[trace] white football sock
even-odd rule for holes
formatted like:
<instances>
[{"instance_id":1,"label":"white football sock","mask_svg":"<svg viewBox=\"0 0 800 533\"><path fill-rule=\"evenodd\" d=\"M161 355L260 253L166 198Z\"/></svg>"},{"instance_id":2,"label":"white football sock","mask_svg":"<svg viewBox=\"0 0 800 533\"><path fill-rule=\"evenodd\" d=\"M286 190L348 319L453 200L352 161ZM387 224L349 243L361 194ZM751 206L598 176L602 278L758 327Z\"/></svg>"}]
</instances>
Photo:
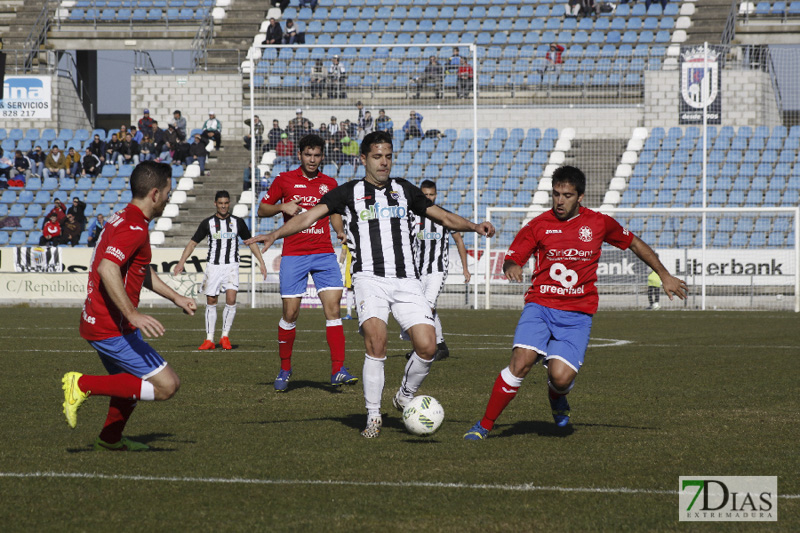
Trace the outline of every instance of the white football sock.
<instances>
[{"instance_id":1,"label":"white football sock","mask_svg":"<svg viewBox=\"0 0 800 533\"><path fill-rule=\"evenodd\" d=\"M442 325L438 313L434 310L434 325L435 329L436 341L437 345L442 343L444 341Z\"/></svg>"},{"instance_id":2,"label":"white football sock","mask_svg":"<svg viewBox=\"0 0 800 533\"><path fill-rule=\"evenodd\" d=\"M145 401L154 401L155 399L154 388L153 384L145 380L142 380L141 385L139 399Z\"/></svg>"},{"instance_id":3,"label":"white football sock","mask_svg":"<svg viewBox=\"0 0 800 533\"><path fill-rule=\"evenodd\" d=\"M413 397L430 371L432 360L429 361L423 360L415 351L408 361L405 368L400 390L403 395L409 397Z\"/></svg>"},{"instance_id":4,"label":"white football sock","mask_svg":"<svg viewBox=\"0 0 800 533\"><path fill-rule=\"evenodd\" d=\"M230 305L226 304L223 313L222 337L228 336L232 326L236 312L236 304Z\"/></svg>"},{"instance_id":5,"label":"white football sock","mask_svg":"<svg viewBox=\"0 0 800 533\"><path fill-rule=\"evenodd\" d=\"M217 317L217 309L216 304L206 304L206 310L205 315L206 327L207 339L213 341L214 337L215 330Z\"/></svg>"},{"instance_id":6,"label":"white football sock","mask_svg":"<svg viewBox=\"0 0 800 533\"><path fill-rule=\"evenodd\" d=\"M351 315L351 309L354 302L354 295L352 290L348 289L345 290L346 298L346 305L347 315Z\"/></svg>"},{"instance_id":7,"label":"white football sock","mask_svg":"<svg viewBox=\"0 0 800 533\"><path fill-rule=\"evenodd\" d=\"M385 358L381 359L375 358L365 354L362 377L365 401L365 405L369 416L380 416L381 399L385 382L385 376L384 372Z\"/></svg>"}]
</instances>

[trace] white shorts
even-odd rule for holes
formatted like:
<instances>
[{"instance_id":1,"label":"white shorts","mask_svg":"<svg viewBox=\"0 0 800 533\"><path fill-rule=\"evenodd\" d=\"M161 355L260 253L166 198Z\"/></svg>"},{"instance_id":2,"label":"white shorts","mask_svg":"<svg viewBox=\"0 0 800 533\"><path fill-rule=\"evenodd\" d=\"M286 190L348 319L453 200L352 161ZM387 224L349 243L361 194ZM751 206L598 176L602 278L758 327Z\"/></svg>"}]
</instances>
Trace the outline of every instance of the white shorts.
<instances>
[{"instance_id":1,"label":"white shorts","mask_svg":"<svg viewBox=\"0 0 800 533\"><path fill-rule=\"evenodd\" d=\"M430 304L424 296L420 279L410 279L385 278L363 273L357 273L353 278L353 284L359 320L359 326L371 318L378 318L387 324L390 311L402 330L407 330L418 324L434 325Z\"/></svg>"},{"instance_id":2,"label":"white shorts","mask_svg":"<svg viewBox=\"0 0 800 533\"><path fill-rule=\"evenodd\" d=\"M230 290L238 291L239 281L239 265L237 264L219 265L208 264L206 271L201 292L207 296L216 296L223 292Z\"/></svg>"},{"instance_id":3,"label":"white shorts","mask_svg":"<svg viewBox=\"0 0 800 533\"><path fill-rule=\"evenodd\" d=\"M444 272L435 272L437 273L423 274L421 278L424 294L429 303L432 308L435 308L438 297L444 285L447 274Z\"/></svg>"}]
</instances>

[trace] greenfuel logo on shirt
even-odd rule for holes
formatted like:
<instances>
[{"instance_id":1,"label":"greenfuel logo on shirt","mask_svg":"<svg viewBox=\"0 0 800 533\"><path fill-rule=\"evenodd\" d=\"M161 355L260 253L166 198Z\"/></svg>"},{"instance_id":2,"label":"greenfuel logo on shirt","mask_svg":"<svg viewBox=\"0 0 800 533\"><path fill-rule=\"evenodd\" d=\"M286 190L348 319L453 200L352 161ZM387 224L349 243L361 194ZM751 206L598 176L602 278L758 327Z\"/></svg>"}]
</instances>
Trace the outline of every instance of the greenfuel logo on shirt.
<instances>
[{"instance_id":1,"label":"greenfuel logo on shirt","mask_svg":"<svg viewBox=\"0 0 800 533\"><path fill-rule=\"evenodd\" d=\"M384 206L377 202L375 204L359 212L359 220L364 221L379 219L406 218L409 210L404 206Z\"/></svg>"}]
</instances>

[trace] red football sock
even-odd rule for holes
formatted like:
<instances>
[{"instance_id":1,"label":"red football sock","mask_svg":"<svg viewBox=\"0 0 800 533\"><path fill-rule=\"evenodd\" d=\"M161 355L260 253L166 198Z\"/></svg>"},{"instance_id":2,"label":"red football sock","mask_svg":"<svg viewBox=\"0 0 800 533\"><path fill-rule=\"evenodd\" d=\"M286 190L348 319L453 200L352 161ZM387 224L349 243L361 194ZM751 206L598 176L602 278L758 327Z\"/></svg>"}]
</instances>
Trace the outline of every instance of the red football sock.
<instances>
[{"instance_id":1,"label":"red football sock","mask_svg":"<svg viewBox=\"0 0 800 533\"><path fill-rule=\"evenodd\" d=\"M107 417L103 429L100 434L100 438L107 443L111 444L121 441L123 430L129 418L135 407L137 402L134 400L112 397L111 399Z\"/></svg>"},{"instance_id":2,"label":"red football sock","mask_svg":"<svg viewBox=\"0 0 800 533\"><path fill-rule=\"evenodd\" d=\"M326 334L327 342L329 346L331 354L331 375L337 372L344 366L345 354L345 338L342 325L338 323L338 325L326 327Z\"/></svg>"},{"instance_id":3,"label":"red football sock","mask_svg":"<svg viewBox=\"0 0 800 533\"><path fill-rule=\"evenodd\" d=\"M513 387L505 382L500 373L495 382L493 388L486 410L485 414L480 423L482 427L488 430L492 430L496 420L502 412L516 395L519 387Z\"/></svg>"},{"instance_id":4,"label":"red football sock","mask_svg":"<svg viewBox=\"0 0 800 533\"><path fill-rule=\"evenodd\" d=\"M552 387L548 387L549 396L551 400L557 400L561 397L567 395L565 394L561 394L554 391Z\"/></svg>"},{"instance_id":5,"label":"red football sock","mask_svg":"<svg viewBox=\"0 0 800 533\"><path fill-rule=\"evenodd\" d=\"M296 328L289 329L285 329L279 326L278 332L279 354L281 361L281 370L287 371L291 369L291 359L294 341L296 336Z\"/></svg>"},{"instance_id":6,"label":"red football sock","mask_svg":"<svg viewBox=\"0 0 800 533\"><path fill-rule=\"evenodd\" d=\"M90 375L84 375L79 378L78 385L81 391L97 395L109 396L135 400L139 398L142 384L142 380L130 374L124 373L100 376Z\"/></svg>"}]
</instances>

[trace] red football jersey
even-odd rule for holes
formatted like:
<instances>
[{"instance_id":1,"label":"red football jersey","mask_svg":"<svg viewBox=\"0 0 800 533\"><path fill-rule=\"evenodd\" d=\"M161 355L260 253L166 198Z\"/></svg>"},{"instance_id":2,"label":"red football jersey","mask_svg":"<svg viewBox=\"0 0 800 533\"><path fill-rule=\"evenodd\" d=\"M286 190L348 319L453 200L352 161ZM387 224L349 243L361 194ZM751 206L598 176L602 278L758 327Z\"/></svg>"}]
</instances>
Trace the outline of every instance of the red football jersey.
<instances>
[{"instance_id":1,"label":"red football jersey","mask_svg":"<svg viewBox=\"0 0 800 533\"><path fill-rule=\"evenodd\" d=\"M120 266L125 290L134 307L138 307L141 291L152 256L149 239L148 220L139 208L129 203L125 208L113 215L104 227L93 253L88 283L87 295L81 316L80 333L84 339L95 341L129 334L137 330L123 316L121 312L112 301L102 283L97 269L102 259L107 259Z\"/></svg>"},{"instance_id":2,"label":"red football jersey","mask_svg":"<svg viewBox=\"0 0 800 533\"><path fill-rule=\"evenodd\" d=\"M280 201L284 203L299 199L299 204L305 211L315 206L323 195L337 186L336 180L321 173L312 179L305 177L301 168L279 174L272 183L261 202L274 205ZM293 256L334 252L331 241L329 217L324 217L302 232L285 238L282 251L282 256ZM284 213L284 223L292 218Z\"/></svg>"},{"instance_id":3,"label":"red football jersey","mask_svg":"<svg viewBox=\"0 0 800 533\"><path fill-rule=\"evenodd\" d=\"M625 229L613 218L580 206L578 215L566 221L559 221L551 209L541 214L524 226L515 237L505 258L523 266L535 254L535 265L531 286L525 296L525 303L534 303L556 309L594 314L597 310L599 300L595 283L597 279L597 270L602 244L606 242L624 250L629 247L634 237L632 233Z\"/></svg>"}]
</instances>

